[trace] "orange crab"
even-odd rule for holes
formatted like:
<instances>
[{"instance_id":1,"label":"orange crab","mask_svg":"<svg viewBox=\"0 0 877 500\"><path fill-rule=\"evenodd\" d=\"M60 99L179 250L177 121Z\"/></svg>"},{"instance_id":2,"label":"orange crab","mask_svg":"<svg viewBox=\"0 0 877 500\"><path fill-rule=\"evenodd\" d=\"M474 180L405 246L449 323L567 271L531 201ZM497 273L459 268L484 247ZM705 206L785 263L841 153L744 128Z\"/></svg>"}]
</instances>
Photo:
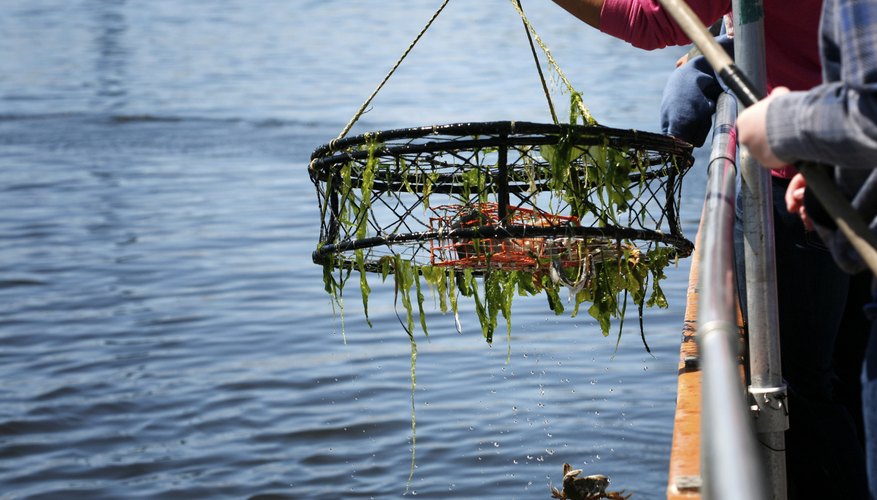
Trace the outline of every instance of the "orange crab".
<instances>
[{"instance_id":1,"label":"orange crab","mask_svg":"<svg viewBox=\"0 0 877 500\"><path fill-rule=\"evenodd\" d=\"M597 500L601 499L620 500L628 500L632 495L624 495L624 491L616 492L607 492L606 489L610 482L609 478L604 475L592 475L584 477L577 477L582 473L582 469L572 469L571 464L563 464L563 490L561 491L554 487L550 486L552 497L562 500Z\"/></svg>"}]
</instances>

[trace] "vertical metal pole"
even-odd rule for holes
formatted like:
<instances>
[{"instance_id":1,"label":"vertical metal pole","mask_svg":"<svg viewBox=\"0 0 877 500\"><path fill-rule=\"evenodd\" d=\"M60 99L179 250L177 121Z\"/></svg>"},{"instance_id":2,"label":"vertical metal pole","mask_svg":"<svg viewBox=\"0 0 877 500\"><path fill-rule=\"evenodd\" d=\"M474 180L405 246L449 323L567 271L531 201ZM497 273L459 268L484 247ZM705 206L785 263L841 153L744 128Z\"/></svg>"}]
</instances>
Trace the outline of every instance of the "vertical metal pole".
<instances>
[{"instance_id":1,"label":"vertical metal pole","mask_svg":"<svg viewBox=\"0 0 877 500\"><path fill-rule=\"evenodd\" d=\"M762 444L772 496L776 500L786 500L785 447L784 432L788 427L785 386L782 379L780 355L772 195L770 173L755 162L743 147L741 151L742 196L746 289L746 316L748 325L751 379L749 391L754 401L753 409L758 437ZM761 0L733 0L735 59L736 64L762 94L766 93L766 74L764 58L763 7Z\"/></svg>"},{"instance_id":2,"label":"vertical metal pole","mask_svg":"<svg viewBox=\"0 0 877 500\"><path fill-rule=\"evenodd\" d=\"M498 151L497 168L497 175L495 179L495 184L497 191L498 216L500 224L503 226L508 223L508 207L510 203L510 197L508 187L508 152L507 135L503 134L501 136L502 141Z\"/></svg>"}]
</instances>

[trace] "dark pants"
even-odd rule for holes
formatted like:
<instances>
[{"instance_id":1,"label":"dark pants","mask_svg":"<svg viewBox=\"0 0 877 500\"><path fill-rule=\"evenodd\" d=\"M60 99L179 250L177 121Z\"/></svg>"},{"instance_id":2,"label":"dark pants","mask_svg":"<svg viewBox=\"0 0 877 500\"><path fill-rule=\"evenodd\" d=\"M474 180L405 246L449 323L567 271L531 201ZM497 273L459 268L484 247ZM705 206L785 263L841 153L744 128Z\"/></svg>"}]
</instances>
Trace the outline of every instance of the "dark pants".
<instances>
[{"instance_id":1,"label":"dark pants","mask_svg":"<svg viewBox=\"0 0 877 500\"><path fill-rule=\"evenodd\" d=\"M850 286L842 324L840 325L834 353L834 373L836 380L834 386L836 399L846 406L854 420L858 436L864 442L864 432L862 398L862 366L872 328L872 321L863 312L867 304L873 301L871 292L873 277L871 271L867 270L850 277Z\"/></svg>"},{"instance_id":2,"label":"dark pants","mask_svg":"<svg viewBox=\"0 0 877 500\"><path fill-rule=\"evenodd\" d=\"M697 56L672 72L665 85L660 106L661 132L686 141L695 146L699 147L703 145L711 127L717 99L725 89L709 63L703 56ZM716 41L733 57L733 40L724 35L717 37Z\"/></svg>"},{"instance_id":3,"label":"dark pants","mask_svg":"<svg viewBox=\"0 0 877 500\"><path fill-rule=\"evenodd\" d=\"M868 317L872 322L870 336L867 346L862 373L862 402L866 442L866 450L868 466L868 480L872 494L871 498L877 498L877 296L874 296L874 302L864 307Z\"/></svg>"},{"instance_id":4,"label":"dark pants","mask_svg":"<svg viewBox=\"0 0 877 500\"><path fill-rule=\"evenodd\" d=\"M786 458L789 498L807 498L813 495L815 485L831 485L825 493L833 498L867 498L867 485L864 453L854 422L847 408L834 397L833 388L834 376L833 367L835 342L845 307L850 278L836 266L830 253L821 243L815 233L806 231L797 215L788 213L783 202L788 180L772 178L774 215L778 306L782 370L787 385L790 429L786 432ZM739 276L743 278L742 206L738 199L735 239Z\"/></svg>"}]
</instances>

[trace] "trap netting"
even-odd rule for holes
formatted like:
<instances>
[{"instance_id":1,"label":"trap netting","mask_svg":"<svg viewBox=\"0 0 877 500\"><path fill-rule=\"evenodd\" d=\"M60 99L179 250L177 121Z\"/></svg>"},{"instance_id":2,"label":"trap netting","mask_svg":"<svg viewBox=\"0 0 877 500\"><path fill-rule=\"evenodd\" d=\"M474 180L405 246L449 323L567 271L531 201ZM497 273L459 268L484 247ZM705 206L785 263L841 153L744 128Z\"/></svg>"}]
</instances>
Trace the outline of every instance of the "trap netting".
<instances>
[{"instance_id":1,"label":"trap netting","mask_svg":"<svg viewBox=\"0 0 877 500\"><path fill-rule=\"evenodd\" d=\"M555 279L577 283L591 275L595 264L611 259L638 262L660 251L662 259L689 256L694 245L683 236L679 218L682 177L692 164L691 145L664 135L596 126L559 125L518 122L489 122L445 125L384 131L336 140L315 150L308 170L317 190L321 215L320 242L313 256L314 262L338 268L393 272L392 261L483 273L493 269L551 272Z\"/></svg>"},{"instance_id":2,"label":"trap netting","mask_svg":"<svg viewBox=\"0 0 877 500\"><path fill-rule=\"evenodd\" d=\"M558 125L517 122L491 122L458 124L385 131L336 140L314 151L309 170L318 194L321 215L320 240L312 258L324 267L324 285L340 308L342 291L352 271L358 271L364 309L368 319L369 271L394 276L397 301L406 311L405 330L412 335L416 307L423 330L427 331L421 277L438 298L442 311L453 310L458 331L457 296L471 297L485 338L491 343L499 314L504 317L511 335L511 304L514 296L546 293L550 308L559 314L565 310L559 289L567 287L574 302L573 317L584 302L607 336L611 318L620 318L619 339L629 296L639 310L641 335L643 306L667 307L659 284L671 259L690 255L694 245L684 237L678 220L682 178L693 162L690 145L667 136L598 126ZM474 277L484 277L480 286Z\"/></svg>"}]
</instances>

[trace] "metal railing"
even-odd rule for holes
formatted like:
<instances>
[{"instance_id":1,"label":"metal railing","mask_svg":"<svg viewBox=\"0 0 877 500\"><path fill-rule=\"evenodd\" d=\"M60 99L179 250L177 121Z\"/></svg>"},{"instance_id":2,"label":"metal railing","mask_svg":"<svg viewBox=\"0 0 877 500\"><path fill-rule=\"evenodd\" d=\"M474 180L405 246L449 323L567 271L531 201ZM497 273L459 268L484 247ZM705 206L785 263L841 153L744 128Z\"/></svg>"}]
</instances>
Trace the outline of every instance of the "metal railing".
<instances>
[{"instance_id":1,"label":"metal railing","mask_svg":"<svg viewBox=\"0 0 877 500\"><path fill-rule=\"evenodd\" d=\"M720 98L717 107L700 239L700 269L697 337L702 369L702 426L701 473L703 480L702 494L706 498L755 500L768 498L768 489L739 363L742 347L738 330L733 239L735 218L736 150L736 135L734 131L736 104L732 96L724 93Z\"/></svg>"}]
</instances>

